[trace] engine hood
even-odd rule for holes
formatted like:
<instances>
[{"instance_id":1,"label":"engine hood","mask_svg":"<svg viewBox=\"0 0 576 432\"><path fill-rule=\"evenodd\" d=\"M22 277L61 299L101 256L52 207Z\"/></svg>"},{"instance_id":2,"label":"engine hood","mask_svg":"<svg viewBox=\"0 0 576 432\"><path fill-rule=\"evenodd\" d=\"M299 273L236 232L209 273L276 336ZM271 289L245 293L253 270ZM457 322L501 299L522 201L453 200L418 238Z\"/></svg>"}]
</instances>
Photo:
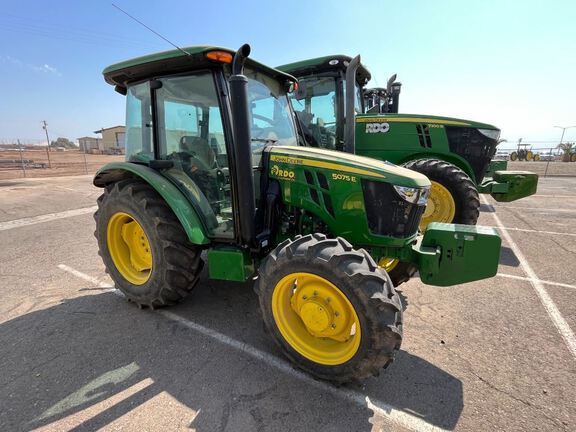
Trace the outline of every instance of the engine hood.
<instances>
[{"instance_id":1,"label":"engine hood","mask_svg":"<svg viewBox=\"0 0 576 432\"><path fill-rule=\"evenodd\" d=\"M426 176L414 171L390 163L369 158L336 151L308 147L288 146L273 146L266 149L270 154L270 161L292 165L326 169L337 173L357 175L363 178L367 178L406 187L429 187L431 183Z\"/></svg>"}]
</instances>

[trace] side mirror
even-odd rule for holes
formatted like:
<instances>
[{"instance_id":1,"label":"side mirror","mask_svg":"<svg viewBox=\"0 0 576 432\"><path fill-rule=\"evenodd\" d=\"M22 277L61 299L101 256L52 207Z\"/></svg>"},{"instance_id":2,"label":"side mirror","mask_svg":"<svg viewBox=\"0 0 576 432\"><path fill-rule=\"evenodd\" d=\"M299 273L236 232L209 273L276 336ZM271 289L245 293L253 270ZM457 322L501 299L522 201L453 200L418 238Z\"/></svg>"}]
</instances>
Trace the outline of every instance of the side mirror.
<instances>
[{"instance_id":1,"label":"side mirror","mask_svg":"<svg viewBox=\"0 0 576 432\"><path fill-rule=\"evenodd\" d=\"M297 100L301 100L306 98L307 94L306 83L305 81L300 81L294 92L294 96Z\"/></svg>"}]
</instances>

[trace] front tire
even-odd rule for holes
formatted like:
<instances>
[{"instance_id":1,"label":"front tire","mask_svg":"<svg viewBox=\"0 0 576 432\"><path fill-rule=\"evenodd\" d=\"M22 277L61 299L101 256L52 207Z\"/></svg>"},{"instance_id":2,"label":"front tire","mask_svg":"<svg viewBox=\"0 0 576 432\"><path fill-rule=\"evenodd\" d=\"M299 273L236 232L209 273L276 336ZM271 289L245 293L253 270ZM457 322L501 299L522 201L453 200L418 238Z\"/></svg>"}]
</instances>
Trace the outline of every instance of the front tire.
<instances>
[{"instance_id":1,"label":"front tire","mask_svg":"<svg viewBox=\"0 0 576 432\"><path fill-rule=\"evenodd\" d=\"M94 215L96 226L95 235L98 241L99 251L108 272L119 290L130 300L141 306L147 306L151 308L175 304L189 294L196 284L204 262L200 259L201 251L187 240L187 235L172 211L158 193L147 184L135 179L127 179L106 186L104 192L98 199L98 209Z\"/></svg>"},{"instance_id":2,"label":"front tire","mask_svg":"<svg viewBox=\"0 0 576 432\"><path fill-rule=\"evenodd\" d=\"M453 223L469 225L475 225L479 217L480 199L475 185L467 174L459 168L445 161L434 159L422 159L409 162L403 165L409 169L419 172L427 176L432 184L428 204L419 228L424 232L429 222L436 222Z\"/></svg>"},{"instance_id":3,"label":"front tire","mask_svg":"<svg viewBox=\"0 0 576 432\"><path fill-rule=\"evenodd\" d=\"M362 379L376 374L391 363L402 341L402 309L400 299L386 273L379 268L367 252L363 250L354 250L348 242L341 238L329 239L324 234L312 234L283 242L268 256L261 266L255 288L258 294L263 320L268 330L285 355L298 367L319 378L339 383Z\"/></svg>"}]
</instances>

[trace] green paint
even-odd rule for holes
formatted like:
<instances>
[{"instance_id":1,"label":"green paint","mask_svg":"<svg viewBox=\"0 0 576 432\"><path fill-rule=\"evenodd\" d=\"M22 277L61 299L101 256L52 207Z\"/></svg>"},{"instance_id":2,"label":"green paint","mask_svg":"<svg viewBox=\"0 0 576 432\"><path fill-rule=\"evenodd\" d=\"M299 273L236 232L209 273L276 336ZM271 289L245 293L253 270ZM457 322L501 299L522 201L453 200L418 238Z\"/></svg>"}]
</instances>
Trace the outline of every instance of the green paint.
<instances>
[{"instance_id":1,"label":"green paint","mask_svg":"<svg viewBox=\"0 0 576 432\"><path fill-rule=\"evenodd\" d=\"M492 190L491 194L494 199L499 202L510 202L532 195L537 192L538 175L532 172L518 171L496 171L494 174L493 180L498 183L507 185L507 191L501 193L497 190Z\"/></svg>"},{"instance_id":2,"label":"green paint","mask_svg":"<svg viewBox=\"0 0 576 432\"><path fill-rule=\"evenodd\" d=\"M190 202L177 187L168 180L162 176L156 171L146 166L128 162L114 162L106 165L98 170L94 179L94 185L98 187L104 187L108 184L118 181L130 175L140 177L162 196L168 205L173 211L184 229L191 243L201 245L210 243L202 222L193 206Z\"/></svg>"},{"instance_id":3,"label":"green paint","mask_svg":"<svg viewBox=\"0 0 576 432\"><path fill-rule=\"evenodd\" d=\"M269 148L270 160L267 174L280 182L284 204L305 210L323 222L331 234L343 237L356 246L377 247L385 246L400 247L408 246L416 235L406 239L388 237L372 234L368 226L361 180L368 179L410 187L427 187L431 184L426 177L418 173L388 164L339 152L300 147L277 146ZM300 226L300 234L314 232L311 221ZM326 178L327 188L321 186L319 176ZM317 201L314 200L312 190L316 190ZM308 179L305 171L309 173ZM313 183L308 183L311 178Z\"/></svg>"},{"instance_id":4,"label":"green paint","mask_svg":"<svg viewBox=\"0 0 576 432\"><path fill-rule=\"evenodd\" d=\"M485 175L485 179L488 178L492 178L493 176L496 171L506 171L508 167L508 162L504 160L492 160L489 165Z\"/></svg>"},{"instance_id":5,"label":"green paint","mask_svg":"<svg viewBox=\"0 0 576 432\"><path fill-rule=\"evenodd\" d=\"M113 85L125 86L127 82L148 78L162 74L168 74L177 70L182 71L189 71L212 67L222 67L221 63L206 58L206 54L211 51L223 51L234 55L236 50L214 46L194 46L181 48L183 50L169 50L131 59L108 66L102 72L106 81ZM296 81L293 76L258 62L249 57L245 64L254 69L262 71L280 81Z\"/></svg>"},{"instance_id":6,"label":"green paint","mask_svg":"<svg viewBox=\"0 0 576 432\"><path fill-rule=\"evenodd\" d=\"M446 286L459 284L492 277L496 274L500 255L501 240L494 228L485 227L437 223L430 223L423 238L413 248L418 265L421 280L428 285Z\"/></svg>"},{"instance_id":7,"label":"green paint","mask_svg":"<svg viewBox=\"0 0 576 432\"><path fill-rule=\"evenodd\" d=\"M254 272L254 264L248 252L245 250L229 246L220 246L209 249L207 254L208 258L208 265L209 277L213 279L243 282L247 280Z\"/></svg>"}]
</instances>

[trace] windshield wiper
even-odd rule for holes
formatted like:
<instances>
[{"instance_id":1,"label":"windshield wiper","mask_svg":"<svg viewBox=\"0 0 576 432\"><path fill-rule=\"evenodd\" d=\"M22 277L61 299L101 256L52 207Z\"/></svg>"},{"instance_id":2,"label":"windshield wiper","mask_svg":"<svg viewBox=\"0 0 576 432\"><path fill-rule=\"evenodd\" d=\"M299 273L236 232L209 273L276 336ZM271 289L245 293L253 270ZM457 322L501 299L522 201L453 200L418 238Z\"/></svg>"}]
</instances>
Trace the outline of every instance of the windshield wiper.
<instances>
[{"instance_id":1,"label":"windshield wiper","mask_svg":"<svg viewBox=\"0 0 576 432\"><path fill-rule=\"evenodd\" d=\"M278 140L273 139L255 138L251 138L251 141L256 142L270 143L273 144L277 142Z\"/></svg>"}]
</instances>

